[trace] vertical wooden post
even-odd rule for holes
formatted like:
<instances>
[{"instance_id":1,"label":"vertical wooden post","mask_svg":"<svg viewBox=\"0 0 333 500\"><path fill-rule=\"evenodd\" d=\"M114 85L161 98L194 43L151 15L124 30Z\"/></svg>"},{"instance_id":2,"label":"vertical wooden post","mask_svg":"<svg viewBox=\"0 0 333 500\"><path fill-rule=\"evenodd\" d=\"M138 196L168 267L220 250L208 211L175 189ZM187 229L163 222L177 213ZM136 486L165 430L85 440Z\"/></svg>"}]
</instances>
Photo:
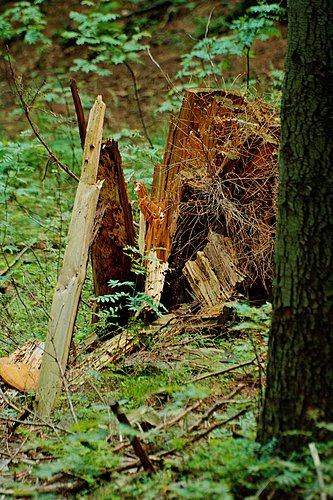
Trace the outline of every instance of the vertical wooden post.
<instances>
[{"instance_id":1,"label":"vertical wooden post","mask_svg":"<svg viewBox=\"0 0 333 500\"><path fill-rule=\"evenodd\" d=\"M56 402L61 389L66 368L74 324L83 283L85 278L89 247L91 242L95 213L99 194L102 183L96 184L98 166L100 154L105 106L100 95L98 96L90 113L87 129L83 156L81 177L76 194L73 211L68 234L68 241L51 308L51 318L49 323L45 349L43 356L37 391L38 415L45 417L49 416Z\"/></svg>"},{"instance_id":2,"label":"vertical wooden post","mask_svg":"<svg viewBox=\"0 0 333 500\"><path fill-rule=\"evenodd\" d=\"M98 171L98 178L104 181L98 202L93 242L91 246L91 259L94 283L94 292L96 297L112 293L112 288L108 285L109 280L134 281L135 277L131 271L131 258L124 253L125 246L135 246L135 234L131 206L127 195L126 184L122 168L121 157L116 140L109 140L103 141ZM126 311L122 311L122 320L128 319Z\"/></svg>"}]
</instances>

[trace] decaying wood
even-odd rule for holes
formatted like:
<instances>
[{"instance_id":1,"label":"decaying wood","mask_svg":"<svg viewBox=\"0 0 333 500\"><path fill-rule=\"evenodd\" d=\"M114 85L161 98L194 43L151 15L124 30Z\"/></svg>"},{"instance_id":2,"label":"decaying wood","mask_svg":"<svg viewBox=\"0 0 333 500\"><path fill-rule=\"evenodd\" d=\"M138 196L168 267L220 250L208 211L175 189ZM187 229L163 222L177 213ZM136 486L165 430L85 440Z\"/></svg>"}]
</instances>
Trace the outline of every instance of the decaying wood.
<instances>
[{"instance_id":1,"label":"decaying wood","mask_svg":"<svg viewBox=\"0 0 333 500\"><path fill-rule=\"evenodd\" d=\"M0 358L0 378L9 386L22 392L26 392L31 389L35 389L37 385L42 356L44 351L44 343L33 340L28 340L22 347L15 351L8 357Z\"/></svg>"},{"instance_id":2,"label":"decaying wood","mask_svg":"<svg viewBox=\"0 0 333 500\"><path fill-rule=\"evenodd\" d=\"M124 247L135 245L135 236L132 212L127 193L126 184L123 173L120 155L117 142L109 139L102 144L98 173L98 179L104 180L98 203L93 237L91 247L91 258L94 282L94 292L97 297L112 293L112 288L107 284L110 279L122 281L133 281L133 276L131 272L131 261L129 256L124 254Z\"/></svg>"},{"instance_id":3,"label":"decaying wood","mask_svg":"<svg viewBox=\"0 0 333 500\"><path fill-rule=\"evenodd\" d=\"M94 231L91 247L91 256L94 284L94 292L97 297L112 293L112 289L108 284L108 280L130 281L132 277L130 270L131 264L130 257L124 254L124 247L129 246L134 246L135 236L131 206L128 199L126 183L123 174L121 157L117 141L108 139L102 143L98 173L98 180L103 180L103 185L100 194L97 207ZM78 122L81 141L83 148L86 132L86 124L83 110L75 79L70 84ZM96 312L98 304L94 303L94 311ZM93 314L93 322L98 318Z\"/></svg>"},{"instance_id":4,"label":"decaying wood","mask_svg":"<svg viewBox=\"0 0 333 500\"><path fill-rule=\"evenodd\" d=\"M204 305L213 306L229 299L234 291L237 284L244 280L244 276L237 267L236 263L236 258L232 256L233 252L231 239L210 231L208 237L208 241L203 251L198 251L194 261L188 260L185 264L183 272L186 277L188 282L191 287L196 298Z\"/></svg>"},{"instance_id":5,"label":"decaying wood","mask_svg":"<svg viewBox=\"0 0 333 500\"><path fill-rule=\"evenodd\" d=\"M147 245L147 241L154 232L158 235L165 216L165 211L159 206L148 196L148 192L145 183L135 182L135 190L138 196L138 205L144 218L148 225L149 234L146 233L146 228L143 224L142 217L140 220L140 227L139 240L140 246L144 254L147 247L146 257L147 257L146 266L146 271L145 292L157 302L160 302L161 296L163 290L165 277L168 267L166 260L160 260L161 252L165 252L165 248L159 246L159 241L155 238L155 246L148 249ZM159 167L155 167L154 179L156 175L156 172ZM152 192L152 197L156 198L156 193ZM153 183L154 189L157 185Z\"/></svg>"},{"instance_id":6,"label":"decaying wood","mask_svg":"<svg viewBox=\"0 0 333 500\"><path fill-rule=\"evenodd\" d=\"M38 412L40 416L49 416L60 392L67 363L72 334L82 287L85 278L88 252L91 241L94 219L101 183L96 184L105 109L101 96L98 96L89 116L83 159L81 176L76 195L68 235L68 242L52 303L48 331L37 390Z\"/></svg>"},{"instance_id":7,"label":"decaying wood","mask_svg":"<svg viewBox=\"0 0 333 500\"><path fill-rule=\"evenodd\" d=\"M72 96L75 108L78 124L80 137L81 141L82 149L84 149L85 140L86 134L86 121L81 101L78 91L76 82L73 78L73 80L71 80L70 85Z\"/></svg>"},{"instance_id":8,"label":"decaying wood","mask_svg":"<svg viewBox=\"0 0 333 500\"><path fill-rule=\"evenodd\" d=\"M148 257L146 269L147 276L149 276L149 279L146 279L145 286L145 293L154 299L155 302L159 303L160 301L164 286L165 278L166 273L168 269L168 263L160 261L157 256L157 251L151 250L147 256Z\"/></svg>"},{"instance_id":9,"label":"decaying wood","mask_svg":"<svg viewBox=\"0 0 333 500\"><path fill-rule=\"evenodd\" d=\"M84 381L85 374L90 370L94 370L99 371L109 365L117 362L136 348L133 335L125 331L100 344L94 351L85 355L82 361L78 361L76 365L72 367L67 375L67 379L69 380L71 385L81 385Z\"/></svg>"},{"instance_id":10,"label":"decaying wood","mask_svg":"<svg viewBox=\"0 0 333 500\"><path fill-rule=\"evenodd\" d=\"M279 125L278 120L271 109L259 103L252 103L241 93L234 91L195 89L186 92L179 117L171 121L163 163L155 167L151 197L141 184L137 190L140 208L146 219L147 225L145 238L146 254L158 259L167 271L159 274L155 266L147 275L147 288L152 295L159 296L163 287L162 302L169 306L186 301L189 297L186 288L188 284L183 272L184 267L189 260L185 274L194 280L198 272L197 263L202 272L199 278L201 282L214 264L214 256L208 259L206 245L210 230L228 238L235 255L231 266L230 253L224 252L226 268L218 275L215 268L209 287L215 289L214 298L203 303L214 303L219 290L225 298L241 278L245 276L244 287L250 286L259 281L264 289L271 278L271 261L276 210L275 199L277 183L277 156ZM165 282L164 287L160 284L162 278ZM158 287L154 286L158 275Z\"/></svg>"}]
</instances>

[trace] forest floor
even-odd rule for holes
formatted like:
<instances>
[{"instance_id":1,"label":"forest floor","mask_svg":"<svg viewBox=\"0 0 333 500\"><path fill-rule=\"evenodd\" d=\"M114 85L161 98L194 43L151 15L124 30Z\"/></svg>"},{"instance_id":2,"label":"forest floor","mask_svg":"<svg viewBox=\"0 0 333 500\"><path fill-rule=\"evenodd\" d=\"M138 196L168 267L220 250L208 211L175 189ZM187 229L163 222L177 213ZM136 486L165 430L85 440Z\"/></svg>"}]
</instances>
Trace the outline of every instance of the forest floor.
<instances>
[{"instance_id":1,"label":"forest floor","mask_svg":"<svg viewBox=\"0 0 333 500\"><path fill-rule=\"evenodd\" d=\"M309 476L295 463L271 458L269 449L261 450L255 441L257 420L263 392L270 304L252 308L242 296L235 295L214 318L194 313L187 303L150 324L136 321L119 334L129 336L129 354L109 362L103 369L84 371L78 376L65 382L66 388L51 419L41 419L35 414L33 393L21 393L0 382L0 498L173 499L292 498L288 492L288 483ZM133 130L143 131L133 85L133 74L123 65L115 66L111 76L73 74L69 69L71 62L84 53L80 47L54 45L52 49L32 57L31 48L15 42L9 48L15 59L14 70L30 86L37 88L54 76L53 69L63 65L65 74L61 84L66 101L50 102L43 111L58 119L69 114L72 122L76 119L69 95L69 80L76 78L86 111L97 95L102 95L106 106L105 133L117 138L127 175L143 161L144 178L151 180L154 161L161 160L169 122L169 111L157 113L158 108L166 102L171 87L180 85L176 77L182 56L205 31L210 13L213 20L229 15L243 3L212 1L195 2L195 9L164 7L147 14L153 27L149 53L142 55L142 64L132 64L144 120L155 147L147 153L138 152L141 146L125 143ZM12 283L1 290L3 340L0 347L3 357L32 337L43 338L47 322L47 309L51 299L65 238L61 233L69 220L74 190L55 174L59 186L55 190L48 178L40 182L46 165L43 157L36 169L28 172L30 180L19 171L20 186L9 193L0 270L6 267L11 256L29 245L26 255L19 264ZM89 273L77 322L70 368L74 373L75 367L119 331L110 332L106 323L98 332L90 323L91 309L87 306L93 293L91 273ZM266 81L273 71L283 69L286 28L282 26L283 38L255 42L251 69L258 95L266 92ZM3 63L0 84L2 107L0 111L0 135L18 146L27 128L23 115L16 112L17 99L7 66ZM244 85L246 69L245 56L231 59L231 65L218 79L222 87ZM49 2L47 8L50 21L48 28L50 36L62 28L62 13L78 7L80 2L73 0L64 2ZM29 145L18 152L32 164L41 151ZM54 140L54 147L61 151L64 142L57 143L58 120L46 133ZM118 401L131 424L124 424L115 407ZM144 451L138 451L135 441L139 437ZM201 82L201 87L210 88L210 78ZM48 222L52 214L59 217L59 222ZM132 13L124 10L123 15L130 20ZM88 338L93 338L95 343L87 345ZM28 186L32 178L37 187ZM37 215L38 225L30 220ZM43 119L38 125L43 133ZM28 233L33 241L26 243ZM146 156L151 165L146 169Z\"/></svg>"}]
</instances>

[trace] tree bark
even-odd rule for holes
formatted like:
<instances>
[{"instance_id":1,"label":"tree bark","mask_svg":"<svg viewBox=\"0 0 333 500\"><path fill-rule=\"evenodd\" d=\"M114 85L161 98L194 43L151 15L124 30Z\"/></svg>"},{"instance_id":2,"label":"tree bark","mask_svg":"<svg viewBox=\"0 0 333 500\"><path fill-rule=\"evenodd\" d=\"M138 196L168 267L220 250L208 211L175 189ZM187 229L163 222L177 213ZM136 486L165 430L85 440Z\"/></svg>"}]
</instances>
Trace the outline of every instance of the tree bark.
<instances>
[{"instance_id":1,"label":"tree bark","mask_svg":"<svg viewBox=\"0 0 333 500\"><path fill-rule=\"evenodd\" d=\"M94 233L91 248L91 257L94 285L94 292L96 297L112 293L113 289L108 284L109 280L130 281L135 281L135 276L131 271L131 258L123 252L125 247L135 245L135 237L131 205L128 198L120 154L117 141L107 140L102 143L101 153L98 171L98 179L104 181L97 208ZM122 309L122 320L124 323L128 319L129 313ZM94 314L93 319L97 319Z\"/></svg>"},{"instance_id":2,"label":"tree bark","mask_svg":"<svg viewBox=\"0 0 333 500\"><path fill-rule=\"evenodd\" d=\"M294 450L309 439L325 437L316 424L333 420L333 185L332 164L333 70L332 65L333 43L333 3L329 0L294 0L289 2L289 26L286 62L286 75L283 93L281 116L280 177L279 193L272 322L269 345L266 394L258 429L258 440L265 442L277 437L283 450Z\"/></svg>"}]
</instances>

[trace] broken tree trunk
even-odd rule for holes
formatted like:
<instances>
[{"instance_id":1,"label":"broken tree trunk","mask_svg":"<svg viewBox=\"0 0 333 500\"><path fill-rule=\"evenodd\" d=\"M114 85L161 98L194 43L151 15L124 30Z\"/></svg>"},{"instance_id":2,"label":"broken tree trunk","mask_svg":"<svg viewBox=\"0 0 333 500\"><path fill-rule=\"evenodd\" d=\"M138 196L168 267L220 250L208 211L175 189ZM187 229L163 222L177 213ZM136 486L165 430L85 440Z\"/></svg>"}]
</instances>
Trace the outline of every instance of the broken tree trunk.
<instances>
[{"instance_id":1,"label":"broken tree trunk","mask_svg":"<svg viewBox=\"0 0 333 500\"><path fill-rule=\"evenodd\" d=\"M108 139L102 143L98 174L98 179L104 181L99 197L96 215L93 240L91 247L91 257L94 285L94 293L96 297L112 293L112 289L108 284L108 280L130 281L133 277L131 271L131 260L129 256L124 254L124 247L129 246L134 246L135 236L131 206L128 199L127 188L123 173L121 158L117 141ZM82 147L84 147L86 125L84 113L75 80L72 80L70 85L78 123ZM93 322L97 320L98 303L94 302ZM125 311L122 311L122 319L125 323L128 316Z\"/></svg>"},{"instance_id":2,"label":"broken tree trunk","mask_svg":"<svg viewBox=\"0 0 333 500\"><path fill-rule=\"evenodd\" d=\"M108 280L133 281L133 276L131 272L131 260L129 256L124 254L124 247L129 246L134 246L135 240L134 227L131 206L128 199L126 184L123 173L121 158L117 142L109 139L102 144L98 173L98 179L104 180L99 199L96 216L93 240L91 247L91 257L94 285L94 292L96 297L112 293L112 289L108 284ZM122 310L122 320L127 320L124 316L126 312Z\"/></svg>"},{"instance_id":3,"label":"broken tree trunk","mask_svg":"<svg viewBox=\"0 0 333 500\"><path fill-rule=\"evenodd\" d=\"M236 255L233 264L238 268L239 274L245 276L244 287L248 288L257 283L263 288L270 283L275 219L276 214L275 197L277 185L277 158L279 123L274 110L262 103L248 101L244 95L234 91L197 89L186 92L178 119L173 119L170 126L163 163L155 168L151 197L149 198L142 183L137 188L140 207L147 221L147 227L145 239L147 256L153 260L160 259L160 265L154 264L151 271L147 265L146 291L156 298L161 298L163 305L172 306L188 300L193 292L182 272L187 261L195 261L197 253L204 250L210 230L230 239ZM230 283L221 283L222 289L230 289ZM209 267L215 266L210 262Z\"/></svg>"},{"instance_id":4,"label":"broken tree trunk","mask_svg":"<svg viewBox=\"0 0 333 500\"><path fill-rule=\"evenodd\" d=\"M96 184L98 164L100 153L105 106L100 95L98 96L90 113L87 129L83 157L81 177L76 194L73 211L68 234L68 243L65 251L62 268L59 275L56 289L54 293L46 342L37 390L38 415L45 417L49 416L55 404L63 383L77 310L83 283L85 278L89 247L91 242L94 220L98 197L102 183Z\"/></svg>"}]
</instances>

